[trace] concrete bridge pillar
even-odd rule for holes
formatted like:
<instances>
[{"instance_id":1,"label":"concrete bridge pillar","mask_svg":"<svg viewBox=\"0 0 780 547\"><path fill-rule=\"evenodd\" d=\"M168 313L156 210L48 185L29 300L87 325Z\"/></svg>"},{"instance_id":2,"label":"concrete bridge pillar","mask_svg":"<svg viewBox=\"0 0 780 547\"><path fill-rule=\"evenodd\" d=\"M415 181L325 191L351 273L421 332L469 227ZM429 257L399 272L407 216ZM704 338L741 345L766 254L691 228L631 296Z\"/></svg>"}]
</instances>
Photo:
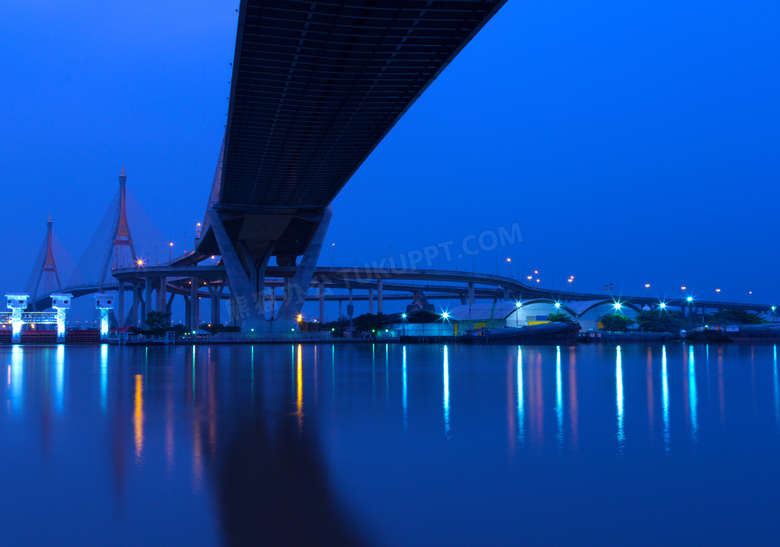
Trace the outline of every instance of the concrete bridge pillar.
<instances>
[{"instance_id":1,"label":"concrete bridge pillar","mask_svg":"<svg viewBox=\"0 0 780 547\"><path fill-rule=\"evenodd\" d=\"M117 316L118 327L124 327L126 319L124 302L125 296L125 286L124 281L120 280L118 282L117 304L118 318Z\"/></svg>"},{"instance_id":2,"label":"concrete bridge pillar","mask_svg":"<svg viewBox=\"0 0 780 547\"><path fill-rule=\"evenodd\" d=\"M190 304L191 330L198 330L200 326L199 302L198 289L198 278L194 277L191 278L190 295Z\"/></svg>"},{"instance_id":3,"label":"concrete bridge pillar","mask_svg":"<svg viewBox=\"0 0 780 547\"><path fill-rule=\"evenodd\" d=\"M319 321L322 325L325 321L325 313L324 306L325 302L324 297L325 289L325 285L323 281L320 281L318 285L319 307Z\"/></svg>"},{"instance_id":4,"label":"concrete bridge pillar","mask_svg":"<svg viewBox=\"0 0 780 547\"><path fill-rule=\"evenodd\" d=\"M369 314L373 314L373 288L369 288L368 291L368 312Z\"/></svg>"},{"instance_id":5,"label":"concrete bridge pillar","mask_svg":"<svg viewBox=\"0 0 780 547\"><path fill-rule=\"evenodd\" d=\"M275 287L270 285L269 289L270 303L269 301L270 306L268 317L272 317L271 318L275 317Z\"/></svg>"},{"instance_id":6,"label":"concrete bridge pillar","mask_svg":"<svg viewBox=\"0 0 780 547\"><path fill-rule=\"evenodd\" d=\"M159 280L156 303L156 311L166 313L167 282L167 278L162 276Z\"/></svg>"},{"instance_id":7,"label":"concrete bridge pillar","mask_svg":"<svg viewBox=\"0 0 780 547\"><path fill-rule=\"evenodd\" d=\"M382 279L378 279L377 284L377 313L381 315L383 312L383 283Z\"/></svg>"},{"instance_id":8,"label":"concrete bridge pillar","mask_svg":"<svg viewBox=\"0 0 780 547\"><path fill-rule=\"evenodd\" d=\"M185 322L184 320L185 329L192 330L191 319L191 300L188 296L184 296L185 302Z\"/></svg>"},{"instance_id":9,"label":"concrete bridge pillar","mask_svg":"<svg viewBox=\"0 0 780 547\"><path fill-rule=\"evenodd\" d=\"M468 285L468 303L470 306L474 306L475 291L473 282L469 282Z\"/></svg>"},{"instance_id":10,"label":"concrete bridge pillar","mask_svg":"<svg viewBox=\"0 0 780 547\"><path fill-rule=\"evenodd\" d=\"M236 299L231 294L230 303L230 309L229 324L232 326L238 326L239 320L239 316Z\"/></svg>"},{"instance_id":11,"label":"concrete bridge pillar","mask_svg":"<svg viewBox=\"0 0 780 547\"><path fill-rule=\"evenodd\" d=\"M145 290L143 306L142 321L146 322L147 314L154 310L152 298L153 282L151 278L147 277L145 280Z\"/></svg>"},{"instance_id":12,"label":"concrete bridge pillar","mask_svg":"<svg viewBox=\"0 0 780 547\"><path fill-rule=\"evenodd\" d=\"M138 325L138 314L140 302L140 286L132 283L132 304L129 317L126 322L128 326L134 326L134 327Z\"/></svg>"}]
</instances>

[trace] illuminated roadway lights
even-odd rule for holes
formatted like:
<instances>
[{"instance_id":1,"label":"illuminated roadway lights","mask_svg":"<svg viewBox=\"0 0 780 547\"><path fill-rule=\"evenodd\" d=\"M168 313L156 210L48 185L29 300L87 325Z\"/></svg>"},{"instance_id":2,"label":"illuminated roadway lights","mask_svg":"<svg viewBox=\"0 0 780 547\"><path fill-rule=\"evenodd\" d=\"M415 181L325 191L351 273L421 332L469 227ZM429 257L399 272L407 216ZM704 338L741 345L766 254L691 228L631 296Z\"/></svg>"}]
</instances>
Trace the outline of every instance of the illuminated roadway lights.
<instances>
[{"instance_id":1,"label":"illuminated roadway lights","mask_svg":"<svg viewBox=\"0 0 780 547\"><path fill-rule=\"evenodd\" d=\"M22 319L22 313L27 307L27 302L29 295L22 293L13 293L9 294L6 294L7 302L7 308L12 310L11 325L12 323L12 343L21 343L21 334L23 322Z\"/></svg>"},{"instance_id":2,"label":"illuminated roadway lights","mask_svg":"<svg viewBox=\"0 0 780 547\"><path fill-rule=\"evenodd\" d=\"M96 308L100 313L100 334L101 340L107 339L109 334L109 312L113 309L116 298L114 294L101 293L95 294Z\"/></svg>"},{"instance_id":3,"label":"illuminated roadway lights","mask_svg":"<svg viewBox=\"0 0 780 547\"><path fill-rule=\"evenodd\" d=\"M68 293L57 293L51 295L52 301L52 306L57 312L57 340L61 343L65 341L67 312L70 308L73 295Z\"/></svg>"},{"instance_id":4,"label":"illuminated roadway lights","mask_svg":"<svg viewBox=\"0 0 780 547\"><path fill-rule=\"evenodd\" d=\"M692 296L688 296L686 299L689 304L694 300Z\"/></svg>"},{"instance_id":5,"label":"illuminated roadway lights","mask_svg":"<svg viewBox=\"0 0 780 547\"><path fill-rule=\"evenodd\" d=\"M555 302L554 307L555 305L556 310L560 309L561 305L560 302Z\"/></svg>"},{"instance_id":6,"label":"illuminated roadway lights","mask_svg":"<svg viewBox=\"0 0 780 547\"><path fill-rule=\"evenodd\" d=\"M659 305L660 309L665 309L666 307L666 303L661 301Z\"/></svg>"},{"instance_id":7,"label":"illuminated roadway lights","mask_svg":"<svg viewBox=\"0 0 780 547\"><path fill-rule=\"evenodd\" d=\"M620 302L616 302L613 304L613 308L618 312L620 312L622 308L622 304Z\"/></svg>"}]
</instances>

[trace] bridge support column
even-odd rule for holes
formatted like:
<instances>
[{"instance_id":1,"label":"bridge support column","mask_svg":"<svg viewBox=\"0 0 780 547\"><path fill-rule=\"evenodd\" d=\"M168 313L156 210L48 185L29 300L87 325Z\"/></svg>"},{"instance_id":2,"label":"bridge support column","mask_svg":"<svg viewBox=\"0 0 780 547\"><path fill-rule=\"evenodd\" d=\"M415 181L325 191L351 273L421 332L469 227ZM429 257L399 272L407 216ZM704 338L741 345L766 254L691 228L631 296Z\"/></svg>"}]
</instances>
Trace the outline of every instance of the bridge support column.
<instances>
[{"instance_id":1,"label":"bridge support column","mask_svg":"<svg viewBox=\"0 0 780 547\"><path fill-rule=\"evenodd\" d=\"M132 295L133 299L130 314L126 320L126 326L138 326L138 313L140 301L140 287L134 283L132 286Z\"/></svg>"},{"instance_id":2,"label":"bridge support column","mask_svg":"<svg viewBox=\"0 0 780 547\"><path fill-rule=\"evenodd\" d=\"M198 278L194 277L191 279L190 294L190 330L197 331L200 327L200 317L198 287Z\"/></svg>"},{"instance_id":3,"label":"bridge support column","mask_svg":"<svg viewBox=\"0 0 780 547\"><path fill-rule=\"evenodd\" d=\"M320 324L324 324L325 320L325 313L324 306L325 302L324 298L325 286L323 281L320 281L318 285L319 301L319 320Z\"/></svg>"},{"instance_id":4,"label":"bridge support column","mask_svg":"<svg viewBox=\"0 0 780 547\"><path fill-rule=\"evenodd\" d=\"M143 308L142 321L145 322L147 317L147 314L154 310L153 306L152 295L153 284L152 279L147 277L145 280L145 285L144 304Z\"/></svg>"},{"instance_id":5,"label":"bridge support column","mask_svg":"<svg viewBox=\"0 0 780 547\"><path fill-rule=\"evenodd\" d=\"M373 288L369 288L368 291L368 312L369 314L373 314Z\"/></svg>"},{"instance_id":6,"label":"bridge support column","mask_svg":"<svg viewBox=\"0 0 780 547\"><path fill-rule=\"evenodd\" d=\"M239 319L236 299L231 295L230 302L230 311L228 321L231 326L238 326Z\"/></svg>"},{"instance_id":7,"label":"bridge support column","mask_svg":"<svg viewBox=\"0 0 780 547\"><path fill-rule=\"evenodd\" d=\"M275 317L275 287L271 286L270 288L269 286L270 300L269 313L267 316L272 318Z\"/></svg>"},{"instance_id":8,"label":"bridge support column","mask_svg":"<svg viewBox=\"0 0 780 547\"><path fill-rule=\"evenodd\" d=\"M208 285L210 295L211 313L211 321L212 325L220 324L221 300L221 295L224 289L224 285L221 285L219 289L215 289L212 285Z\"/></svg>"},{"instance_id":9,"label":"bridge support column","mask_svg":"<svg viewBox=\"0 0 780 547\"><path fill-rule=\"evenodd\" d=\"M377 313L382 316L383 313L383 283L382 279L377 279Z\"/></svg>"},{"instance_id":10,"label":"bridge support column","mask_svg":"<svg viewBox=\"0 0 780 547\"><path fill-rule=\"evenodd\" d=\"M166 313L167 281L167 277L161 277L159 280L156 302L156 311Z\"/></svg>"},{"instance_id":11,"label":"bridge support column","mask_svg":"<svg viewBox=\"0 0 780 547\"><path fill-rule=\"evenodd\" d=\"M184 324L186 329L191 331L192 329L191 318L192 320L191 313L191 300L188 296L184 296L185 302L185 319Z\"/></svg>"},{"instance_id":12,"label":"bridge support column","mask_svg":"<svg viewBox=\"0 0 780 547\"><path fill-rule=\"evenodd\" d=\"M273 243L267 243L261 254L253 253L245 241L233 241L226 230L219 213L212 209L209 213L211 226L220 251L230 287L231 295L231 310L231 315L240 318L242 327L246 330L268 331L269 327L264 314L264 294L265 272L274 247Z\"/></svg>"},{"instance_id":13,"label":"bridge support column","mask_svg":"<svg viewBox=\"0 0 780 547\"><path fill-rule=\"evenodd\" d=\"M474 306L475 291L473 282L469 282L468 285L468 303L470 306Z\"/></svg>"},{"instance_id":14,"label":"bridge support column","mask_svg":"<svg viewBox=\"0 0 780 547\"><path fill-rule=\"evenodd\" d=\"M126 317L125 314L125 286L124 281L120 280L118 282L117 302L118 318L117 316L118 326L120 328L125 326Z\"/></svg>"},{"instance_id":15,"label":"bridge support column","mask_svg":"<svg viewBox=\"0 0 780 547\"><path fill-rule=\"evenodd\" d=\"M347 313L349 317L350 321L350 325L349 323L350 328L352 328L352 318L354 313L353 296L353 289L351 286L349 289L349 297L347 309Z\"/></svg>"},{"instance_id":16,"label":"bridge support column","mask_svg":"<svg viewBox=\"0 0 780 547\"><path fill-rule=\"evenodd\" d=\"M289 291L275 319L292 325L296 324L296 318L302 309L322 247L332 214L329 207L324 212L320 221L305 251L289 286Z\"/></svg>"}]
</instances>

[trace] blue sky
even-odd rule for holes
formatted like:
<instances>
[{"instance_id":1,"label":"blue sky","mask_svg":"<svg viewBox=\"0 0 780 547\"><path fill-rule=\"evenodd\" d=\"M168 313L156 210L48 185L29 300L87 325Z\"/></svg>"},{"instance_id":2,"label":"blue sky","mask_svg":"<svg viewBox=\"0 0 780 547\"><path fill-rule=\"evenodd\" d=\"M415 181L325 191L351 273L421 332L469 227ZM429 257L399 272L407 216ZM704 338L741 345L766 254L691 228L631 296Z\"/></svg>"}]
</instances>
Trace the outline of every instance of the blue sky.
<instances>
[{"instance_id":1,"label":"blue sky","mask_svg":"<svg viewBox=\"0 0 780 547\"><path fill-rule=\"evenodd\" d=\"M684 284L702 298L713 298L718 287L723 299L746 301L751 289L757 302L780 302L774 274L780 266L776 250L780 125L780 3L766 2L522 2L511 0L406 114L333 202L334 214L321 263L330 265L333 242L338 265L360 264L448 241L459 243L467 236L519 223L524 242L468 258L440 262L441 267L495 271L509 273L506 257L511 257L515 276L520 266L539 269L543 286L575 275L575 289L599 292L608 281L625 294L643 294L647 282L658 296L678 296ZM239 5L198 2L72 2L2 3L0 37L0 176L4 191L4 237L0 289L11 292L24 286L51 212L57 235L77 262L115 192L120 166L125 163L129 187L163 234L180 247L203 216L224 127Z\"/></svg>"}]
</instances>

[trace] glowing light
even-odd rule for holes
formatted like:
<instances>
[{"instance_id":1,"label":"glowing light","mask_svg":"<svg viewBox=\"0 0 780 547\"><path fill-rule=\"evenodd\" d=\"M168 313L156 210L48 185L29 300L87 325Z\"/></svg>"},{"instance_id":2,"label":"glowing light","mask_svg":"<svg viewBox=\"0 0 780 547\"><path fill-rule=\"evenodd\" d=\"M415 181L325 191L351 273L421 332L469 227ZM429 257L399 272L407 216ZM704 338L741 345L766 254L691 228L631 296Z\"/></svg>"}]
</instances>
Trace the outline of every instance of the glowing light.
<instances>
[{"instance_id":1,"label":"glowing light","mask_svg":"<svg viewBox=\"0 0 780 547\"><path fill-rule=\"evenodd\" d=\"M561 306L562 305L558 302L554 302L556 303L554 305L556 309L559 309Z\"/></svg>"},{"instance_id":2,"label":"glowing light","mask_svg":"<svg viewBox=\"0 0 780 547\"><path fill-rule=\"evenodd\" d=\"M685 286L681 286L681 290L685 291L687 287Z\"/></svg>"},{"instance_id":3,"label":"glowing light","mask_svg":"<svg viewBox=\"0 0 780 547\"><path fill-rule=\"evenodd\" d=\"M692 296L688 296L686 300L688 301L686 302L690 302L689 303L693 301L693 297Z\"/></svg>"},{"instance_id":4,"label":"glowing light","mask_svg":"<svg viewBox=\"0 0 780 547\"><path fill-rule=\"evenodd\" d=\"M302 318L302 314L298 314L297 316L297 320L299 323L302 322L303 316Z\"/></svg>"},{"instance_id":5,"label":"glowing light","mask_svg":"<svg viewBox=\"0 0 780 547\"><path fill-rule=\"evenodd\" d=\"M443 319L447 320L450 316L448 312L446 311L445 311L441 313Z\"/></svg>"},{"instance_id":6,"label":"glowing light","mask_svg":"<svg viewBox=\"0 0 780 547\"><path fill-rule=\"evenodd\" d=\"M665 309L666 308L666 304L665 302L661 302L659 305L659 306L661 309Z\"/></svg>"},{"instance_id":7,"label":"glowing light","mask_svg":"<svg viewBox=\"0 0 780 547\"><path fill-rule=\"evenodd\" d=\"M516 301L516 308L520 308L522 307L522 303L518 301L517 303Z\"/></svg>"},{"instance_id":8,"label":"glowing light","mask_svg":"<svg viewBox=\"0 0 780 547\"><path fill-rule=\"evenodd\" d=\"M140 266L144 265L143 264L143 260L142 259L138 259L137 261L137 265Z\"/></svg>"},{"instance_id":9,"label":"glowing light","mask_svg":"<svg viewBox=\"0 0 780 547\"><path fill-rule=\"evenodd\" d=\"M407 318L407 314L406 313L402 313L401 315L402 319L406 319Z\"/></svg>"},{"instance_id":10,"label":"glowing light","mask_svg":"<svg viewBox=\"0 0 780 547\"><path fill-rule=\"evenodd\" d=\"M772 311L774 312L776 310L776 306L773 305L771 308Z\"/></svg>"},{"instance_id":11,"label":"glowing light","mask_svg":"<svg viewBox=\"0 0 780 547\"><path fill-rule=\"evenodd\" d=\"M622 304L620 302L616 302L613 304L613 308L616 310L620 310L622 308Z\"/></svg>"},{"instance_id":12,"label":"glowing light","mask_svg":"<svg viewBox=\"0 0 780 547\"><path fill-rule=\"evenodd\" d=\"M172 247L173 246L173 242L169 242L169 246Z\"/></svg>"}]
</instances>

